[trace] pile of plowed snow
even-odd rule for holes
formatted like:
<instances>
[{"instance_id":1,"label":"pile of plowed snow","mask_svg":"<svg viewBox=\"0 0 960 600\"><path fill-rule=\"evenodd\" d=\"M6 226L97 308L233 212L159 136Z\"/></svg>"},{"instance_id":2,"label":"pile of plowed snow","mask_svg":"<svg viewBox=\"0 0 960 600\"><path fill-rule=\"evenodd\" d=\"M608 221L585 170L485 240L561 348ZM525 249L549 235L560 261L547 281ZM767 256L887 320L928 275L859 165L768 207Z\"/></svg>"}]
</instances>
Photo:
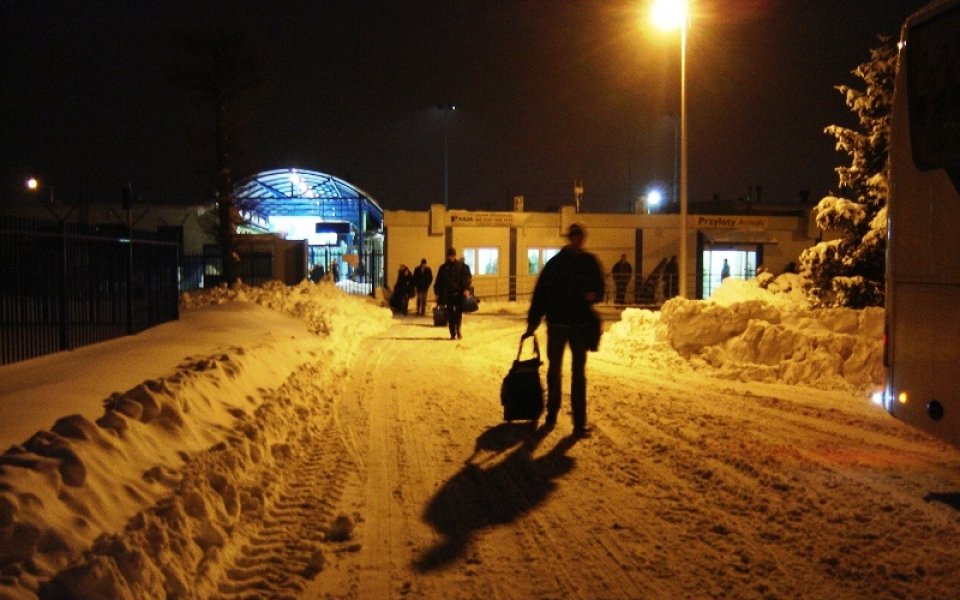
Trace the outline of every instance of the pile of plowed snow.
<instances>
[{"instance_id":1,"label":"pile of plowed snow","mask_svg":"<svg viewBox=\"0 0 960 600\"><path fill-rule=\"evenodd\" d=\"M883 309L811 308L802 295L796 276L782 275L763 289L756 281L726 280L709 301L697 301L675 298L666 302L660 311L628 309L603 337L602 350L613 353L633 364L673 370L687 368L711 370L713 375L729 379L802 384L825 389L840 387L866 390L882 385L884 370L882 362Z\"/></svg>"}]
</instances>

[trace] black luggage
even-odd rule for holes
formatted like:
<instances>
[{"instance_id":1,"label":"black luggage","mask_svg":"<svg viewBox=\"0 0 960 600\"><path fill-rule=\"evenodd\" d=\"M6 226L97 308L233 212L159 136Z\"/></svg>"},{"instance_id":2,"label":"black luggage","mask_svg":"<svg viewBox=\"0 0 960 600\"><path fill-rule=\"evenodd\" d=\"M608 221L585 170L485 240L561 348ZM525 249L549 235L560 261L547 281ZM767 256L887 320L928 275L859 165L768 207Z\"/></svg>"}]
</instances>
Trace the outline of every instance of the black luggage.
<instances>
[{"instance_id":1,"label":"black luggage","mask_svg":"<svg viewBox=\"0 0 960 600\"><path fill-rule=\"evenodd\" d=\"M501 388L501 401L505 421L524 420L537 421L544 410L544 390L540 378L539 369L542 364L537 338L533 336L534 357L524 360L519 360L525 338L521 338L517 356L509 372L503 381Z\"/></svg>"},{"instance_id":2,"label":"black luggage","mask_svg":"<svg viewBox=\"0 0 960 600\"><path fill-rule=\"evenodd\" d=\"M443 326L447 324L447 314L446 307L438 305L432 309L433 321L434 326Z\"/></svg>"}]
</instances>

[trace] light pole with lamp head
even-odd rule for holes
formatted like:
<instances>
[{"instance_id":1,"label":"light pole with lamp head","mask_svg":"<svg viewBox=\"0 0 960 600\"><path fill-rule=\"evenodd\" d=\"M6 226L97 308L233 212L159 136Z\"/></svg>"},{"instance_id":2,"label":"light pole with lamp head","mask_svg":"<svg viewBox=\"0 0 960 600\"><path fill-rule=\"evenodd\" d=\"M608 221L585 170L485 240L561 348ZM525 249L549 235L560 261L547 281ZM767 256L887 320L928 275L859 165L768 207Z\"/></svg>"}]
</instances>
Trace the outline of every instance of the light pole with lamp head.
<instances>
[{"instance_id":1,"label":"light pole with lamp head","mask_svg":"<svg viewBox=\"0 0 960 600\"><path fill-rule=\"evenodd\" d=\"M680 183L680 242L678 272L680 297L687 297L687 232L688 186L686 91L686 45L689 14L686 0L656 0L653 5L653 22L659 28L672 30L679 27L681 36L680 112Z\"/></svg>"},{"instance_id":2,"label":"light pole with lamp head","mask_svg":"<svg viewBox=\"0 0 960 600\"><path fill-rule=\"evenodd\" d=\"M69 350L68 323L69 315L67 297L67 270L68 258L67 235L67 220L72 213L73 207L69 208L64 216L58 213L54 204L54 191L52 186L43 184L36 177L29 177L25 182L25 187L33 194L45 189L48 193L47 203L44 207L59 221L60 231L60 248L58 282L59 306L58 333L60 350Z\"/></svg>"},{"instance_id":3,"label":"light pole with lamp head","mask_svg":"<svg viewBox=\"0 0 960 600\"><path fill-rule=\"evenodd\" d=\"M452 104L437 104L437 109L444 113L444 205L445 209L449 208L448 190L449 156L448 148L449 126L450 113L456 110L456 106Z\"/></svg>"}]
</instances>

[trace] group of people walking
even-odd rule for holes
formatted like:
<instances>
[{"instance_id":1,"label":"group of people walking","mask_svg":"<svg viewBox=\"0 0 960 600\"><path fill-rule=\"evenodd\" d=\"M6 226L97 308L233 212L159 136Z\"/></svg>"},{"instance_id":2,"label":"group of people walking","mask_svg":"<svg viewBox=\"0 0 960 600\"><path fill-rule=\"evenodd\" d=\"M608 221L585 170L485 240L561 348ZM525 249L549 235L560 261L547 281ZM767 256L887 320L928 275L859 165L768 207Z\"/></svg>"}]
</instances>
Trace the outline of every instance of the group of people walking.
<instances>
[{"instance_id":1,"label":"group of people walking","mask_svg":"<svg viewBox=\"0 0 960 600\"><path fill-rule=\"evenodd\" d=\"M418 266L411 272L406 265L400 265L396 282L393 288L390 304L398 314L407 315L410 297L416 297L416 314L421 317L427 313L427 296L432 282L436 306L443 307L446 312L446 319L451 339L462 339L461 327L464 301L472 295L472 275L469 266L461 259L457 257L456 249L452 247L447 250L445 262L439 267L435 280L432 270L427 263L427 259L423 258Z\"/></svg>"},{"instance_id":2,"label":"group of people walking","mask_svg":"<svg viewBox=\"0 0 960 600\"><path fill-rule=\"evenodd\" d=\"M567 239L566 245L546 263L536 282L526 320L527 326L520 340L534 335L544 319L547 327L547 394L545 427L555 427L561 406L563 357L568 347L571 353L571 382L570 399L574 436L585 437L590 434L586 410L586 360L588 351L596 350L600 335L600 321L592 305L603 300L605 295L604 273L597 258L584 249L586 234L584 226L574 222L563 236ZM445 261L438 269L435 280L425 258L412 273L404 264L400 266L390 305L401 314L407 314L407 304L413 295L417 298L417 316L426 313L426 296L432 282L436 303L446 310L450 340L462 339L462 319L464 302L472 295L472 274L468 265L457 256L456 248L447 248ZM618 304L623 303L625 292L632 270L624 255L613 272Z\"/></svg>"},{"instance_id":3,"label":"group of people walking","mask_svg":"<svg viewBox=\"0 0 960 600\"><path fill-rule=\"evenodd\" d=\"M405 315L409 314L409 301L412 297L416 297L416 315L425 315L427 293L434 276L424 257L419 265L412 271L404 264L400 265L397 278L393 288L390 302L393 309L400 314Z\"/></svg>"},{"instance_id":4,"label":"group of people walking","mask_svg":"<svg viewBox=\"0 0 960 600\"><path fill-rule=\"evenodd\" d=\"M568 346L571 353L571 374L570 403L574 437L590 436L586 408L586 366L587 352L597 349L601 332L600 319L592 306L605 298L605 276L598 259L584 248L586 236L584 225L573 223L564 235L567 244L545 264L536 282L527 315L527 324L521 340L534 336L542 321L546 321L547 345L547 394L545 428L555 426L561 408L563 359ZM416 315L426 314L428 292L432 283L437 306L445 310L451 340L462 339L462 319L464 303L472 294L472 275L469 266L458 256L454 247L447 249L445 262L439 267L435 278L425 258L412 273L404 264L400 267L391 302L397 312L407 315L407 303L414 295L417 300ZM627 287L633 275L632 267L624 253L612 269L616 305L625 305ZM661 272L664 298L676 296L677 280L677 257L671 257ZM721 278L729 276L729 265L725 259Z\"/></svg>"}]
</instances>

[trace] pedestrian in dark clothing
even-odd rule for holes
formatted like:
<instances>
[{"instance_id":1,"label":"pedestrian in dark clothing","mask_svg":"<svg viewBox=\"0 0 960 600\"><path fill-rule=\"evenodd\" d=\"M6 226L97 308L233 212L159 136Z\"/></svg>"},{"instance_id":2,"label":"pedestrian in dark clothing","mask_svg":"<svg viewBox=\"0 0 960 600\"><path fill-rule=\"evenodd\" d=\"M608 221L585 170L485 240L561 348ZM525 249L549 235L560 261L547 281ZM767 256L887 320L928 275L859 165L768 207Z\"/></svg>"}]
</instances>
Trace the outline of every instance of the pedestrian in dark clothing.
<instances>
[{"instance_id":1,"label":"pedestrian in dark clothing","mask_svg":"<svg viewBox=\"0 0 960 600\"><path fill-rule=\"evenodd\" d=\"M528 324L524 337L532 336L544 316L547 322L548 392L546 426L555 425L561 402L562 365L565 348L569 344L572 356L571 408L575 436L582 437L589 435L586 419L586 385L585 368L587 351L595 348L598 338L599 321L591 305L604 298L604 273L596 257L583 249L586 233L582 225L574 223L567 230L568 244L556 255L547 262L536 283L527 318Z\"/></svg>"},{"instance_id":2,"label":"pedestrian in dark clothing","mask_svg":"<svg viewBox=\"0 0 960 600\"><path fill-rule=\"evenodd\" d=\"M627 286L632 276L632 268L630 264L626 259L626 254L622 254L620 259L614 266L612 270L612 274L616 290L615 303L622 306L625 302L625 297Z\"/></svg>"},{"instance_id":3,"label":"pedestrian in dark clothing","mask_svg":"<svg viewBox=\"0 0 960 600\"><path fill-rule=\"evenodd\" d=\"M330 272L332 276L334 283L338 283L340 279L340 267L337 261L332 261L330 265Z\"/></svg>"},{"instance_id":4,"label":"pedestrian in dark clothing","mask_svg":"<svg viewBox=\"0 0 960 600\"><path fill-rule=\"evenodd\" d=\"M664 268L662 276L663 278L663 295L665 300L675 297L678 293L679 275L679 270L676 256L671 256Z\"/></svg>"},{"instance_id":5,"label":"pedestrian in dark clothing","mask_svg":"<svg viewBox=\"0 0 960 600\"><path fill-rule=\"evenodd\" d=\"M324 275L324 269L321 264L317 263L311 269L309 277L311 281L315 283L319 283L323 279Z\"/></svg>"},{"instance_id":6,"label":"pedestrian in dark clothing","mask_svg":"<svg viewBox=\"0 0 960 600\"><path fill-rule=\"evenodd\" d=\"M399 314L408 315L408 305L409 299L413 292L413 275L406 265L401 264L398 271L398 275L391 298L391 305Z\"/></svg>"},{"instance_id":7,"label":"pedestrian in dark clothing","mask_svg":"<svg viewBox=\"0 0 960 600\"><path fill-rule=\"evenodd\" d=\"M416 303L417 315L421 316L425 315L427 300L427 293L433 281L433 273L431 269L427 264L427 260L423 258L418 266L413 270L413 284L416 294Z\"/></svg>"},{"instance_id":8,"label":"pedestrian in dark clothing","mask_svg":"<svg viewBox=\"0 0 960 600\"><path fill-rule=\"evenodd\" d=\"M723 282L726 278L730 276L730 266L727 259L723 259L723 264L721 270L721 282Z\"/></svg>"},{"instance_id":9,"label":"pedestrian in dark clothing","mask_svg":"<svg viewBox=\"0 0 960 600\"><path fill-rule=\"evenodd\" d=\"M446 262L439 267L434 285L434 291L438 304L445 306L447 310L449 332L452 339L461 339L462 310L464 298L471 294L472 276L469 266L457 258L456 251L453 247L447 249Z\"/></svg>"}]
</instances>

